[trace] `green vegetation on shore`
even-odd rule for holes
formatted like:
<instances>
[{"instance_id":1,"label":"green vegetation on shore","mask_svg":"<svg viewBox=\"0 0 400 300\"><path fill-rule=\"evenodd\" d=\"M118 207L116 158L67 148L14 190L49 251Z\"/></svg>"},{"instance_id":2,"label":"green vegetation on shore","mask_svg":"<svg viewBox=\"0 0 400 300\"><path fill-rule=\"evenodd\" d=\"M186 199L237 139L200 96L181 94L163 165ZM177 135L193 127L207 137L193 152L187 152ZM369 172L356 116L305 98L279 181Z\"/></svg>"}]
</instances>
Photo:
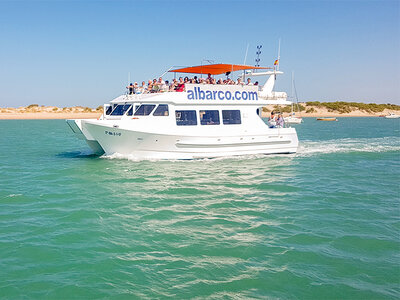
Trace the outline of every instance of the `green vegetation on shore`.
<instances>
[{"instance_id":1,"label":"green vegetation on shore","mask_svg":"<svg viewBox=\"0 0 400 300\"><path fill-rule=\"evenodd\" d=\"M367 103L347 102L340 101L334 102L325 102L314 101L310 102L306 102L307 107L326 108L330 112L349 113L356 110L364 111L370 113L375 113L382 112L386 109L393 110L400 110L400 105L390 104L377 104L373 103L365 104Z\"/></svg>"},{"instance_id":2,"label":"green vegetation on shore","mask_svg":"<svg viewBox=\"0 0 400 300\"><path fill-rule=\"evenodd\" d=\"M316 109L326 109L330 112L337 112L341 114L347 113L351 113L353 111L364 111L368 113L377 113L382 112L386 109L391 110L400 110L400 105L390 104L382 104L368 103L346 102L342 101L332 102L327 102L312 101L301 104L295 105L295 111L310 113L316 112ZM275 105L273 109L274 111L278 111L284 113L291 113L291 106L287 105L285 106ZM268 108L264 107L263 110L265 112L271 112Z\"/></svg>"},{"instance_id":3,"label":"green vegetation on shore","mask_svg":"<svg viewBox=\"0 0 400 300\"><path fill-rule=\"evenodd\" d=\"M294 110L307 113L316 113L320 109L325 109L329 112L343 114L350 113L354 111L361 111L372 114L382 112L386 109L390 111L400 111L400 105L392 104L380 104L370 103L346 102L342 101L332 102L309 101L301 104L295 104ZM80 106L76 106L74 107L63 107L65 108L49 107L54 112L63 112L67 113L72 112L81 112L85 113L96 112L103 112L103 106L99 106L96 108L92 108ZM39 112L47 108L45 105L32 104L26 107L22 107L14 110L21 112ZM263 107L263 112L269 112L272 110L283 113L291 113L291 105L274 105L273 108L269 107ZM3 113L10 112L9 109L1 109L0 112Z\"/></svg>"}]
</instances>

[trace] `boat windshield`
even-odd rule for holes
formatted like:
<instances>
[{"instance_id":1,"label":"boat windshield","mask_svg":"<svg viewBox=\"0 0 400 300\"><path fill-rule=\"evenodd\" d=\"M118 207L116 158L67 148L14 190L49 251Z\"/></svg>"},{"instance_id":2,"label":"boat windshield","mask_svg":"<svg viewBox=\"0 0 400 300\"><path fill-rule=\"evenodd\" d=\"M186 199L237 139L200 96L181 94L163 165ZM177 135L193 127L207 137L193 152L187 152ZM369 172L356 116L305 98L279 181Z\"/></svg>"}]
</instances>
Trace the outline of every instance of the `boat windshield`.
<instances>
[{"instance_id":1,"label":"boat windshield","mask_svg":"<svg viewBox=\"0 0 400 300\"><path fill-rule=\"evenodd\" d=\"M167 116L169 115L168 106L167 104L160 104L156 109L153 114L153 116Z\"/></svg>"},{"instance_id":2,"label":"boat windshield","mask_svg":"<svg viewBox=\"0 0 400 300\"><path fill-rule=\"evenodd\" d=\"M117 105L114 109L111 114L113 116L120 116L124 115L127 110L131 107L131 104L124 104L120 105Z\"/></svg>"},{"instance_id":3,"label":"boat windshield","mask_svg":"<svg viewBox=\"0 0 400 300\"><path fill-rule=\"evenodd\" d=\"M155 104L142 104L136 111L134 114L136 116L145 116L150 115L152 111L153 111L156 106Z\"/></svg>"}]
</instances>

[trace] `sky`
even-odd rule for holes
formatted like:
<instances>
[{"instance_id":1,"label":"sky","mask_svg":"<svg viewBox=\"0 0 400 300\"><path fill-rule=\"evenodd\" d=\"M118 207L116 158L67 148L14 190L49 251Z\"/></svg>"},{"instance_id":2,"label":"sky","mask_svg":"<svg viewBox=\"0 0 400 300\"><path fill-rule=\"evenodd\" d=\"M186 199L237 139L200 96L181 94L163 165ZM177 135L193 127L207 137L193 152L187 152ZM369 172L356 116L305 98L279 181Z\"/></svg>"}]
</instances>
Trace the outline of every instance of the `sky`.
<instances>
[{"instance_id":1,"label":"sky","mask_svg":"<svg viewBox=\"0 0 400 300\"><path fill-rule=\"evenodd\" d=\"M247 64L255 65L256 46L261 44L260 66L271 67L278 55L278 41L281 40L280 69L284 74L277 78L275 90L291 93L291 75L294 70L298 101L345 101L400 104L400 1L227 1L75 1L62 0L44 1L0 1L0 107L17 107L31 104L65 106L80 106L97 107L125 92L129 77L132 82L156 78L172 66L191 66L204 64L206 59L218 63L242 64L248 46ZM174 76L170 72L162 78L170 80ZM262 85L266 78L257 78Z\"/></svg>"}]
</instances>

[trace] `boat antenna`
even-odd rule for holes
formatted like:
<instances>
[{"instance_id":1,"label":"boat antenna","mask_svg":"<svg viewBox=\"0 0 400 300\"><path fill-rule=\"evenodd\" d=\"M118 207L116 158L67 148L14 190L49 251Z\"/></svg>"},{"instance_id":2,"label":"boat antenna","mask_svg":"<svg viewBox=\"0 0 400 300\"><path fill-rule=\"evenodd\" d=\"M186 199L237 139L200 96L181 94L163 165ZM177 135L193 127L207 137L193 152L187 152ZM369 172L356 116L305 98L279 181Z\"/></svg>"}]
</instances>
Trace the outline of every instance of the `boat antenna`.
<instances>
[{"instance_id":1,"label":"boat antenna","mask_svg":"<svg viewBox=\"0 0 400 300\"><path fill-rule=\"evenodd\" d=\"M249 47L249 43L248 42L247 46L244 59L243 65L246 65L247 56Z\"/></svg>"},{"instance_id":2,"label":"boat antenna","mask_svg":"<svg viewBox=\"0 0 400 300\"><path fill-rule=\"evenodd\" d=\"M255 64L256 62L255 66L258 67L260 66L260 60L259 55L260 57L262 45L259 45L255 48L257 48L256 54L257 56L255 60Z\"/></svg>"},{"instance_id":3,"label":"boat antenna","mask_svg":"<svg viewBox=\"0 0 400 300\"><path fill-rule=\"evenodd\" d=\"M130 72L128 72L128 82L127 87L131 86L130 85L130 81L131 83L130 79L131 81L130 76ZM129 90L127 90L127 94L129 94Z\"/></svg>"},{"instance_id":4,"label":"boat antenna","mask_svg":"<svg viewBox=\"0 0 400 300\"><path fill-rule=\"evenodd\" d=\"M277 71L279 71L280 56L280 50L281 40L279 37L278 48L278 60L277 58L278 62L277 67Z\"/></svg>"}]
</instances>

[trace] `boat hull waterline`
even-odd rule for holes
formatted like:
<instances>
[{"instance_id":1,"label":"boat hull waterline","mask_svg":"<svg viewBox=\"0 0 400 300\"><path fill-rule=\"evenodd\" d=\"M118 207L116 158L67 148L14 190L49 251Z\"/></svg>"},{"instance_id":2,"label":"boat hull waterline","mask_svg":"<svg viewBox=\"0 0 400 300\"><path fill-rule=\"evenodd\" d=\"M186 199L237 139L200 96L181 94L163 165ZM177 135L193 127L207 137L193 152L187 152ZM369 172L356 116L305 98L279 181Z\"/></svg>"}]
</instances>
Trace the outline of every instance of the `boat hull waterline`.
<instances>
[{"instance_id":1,"label":"boat hull waterline","mask_svg":"<svg viewBox=\"0 0 400 300\"><path fill-rule=\"evenodd\" d=\"M293 128L281 128L271 129L268 134L263 134L224 136L205 136L177 135L157 133L153 133L123 129L104 124L100 124L96 121L90 120L75 120L81 121L82 131L90 134L92 140L85 139L94 152L100 155L104 153L107 155L119 154L125 156L130 156L139 159L186 159L209 158L242 155L271 154L285 154L296 153L298 145L298 140L296 132Z\"/></svg>"}]
</instances>

